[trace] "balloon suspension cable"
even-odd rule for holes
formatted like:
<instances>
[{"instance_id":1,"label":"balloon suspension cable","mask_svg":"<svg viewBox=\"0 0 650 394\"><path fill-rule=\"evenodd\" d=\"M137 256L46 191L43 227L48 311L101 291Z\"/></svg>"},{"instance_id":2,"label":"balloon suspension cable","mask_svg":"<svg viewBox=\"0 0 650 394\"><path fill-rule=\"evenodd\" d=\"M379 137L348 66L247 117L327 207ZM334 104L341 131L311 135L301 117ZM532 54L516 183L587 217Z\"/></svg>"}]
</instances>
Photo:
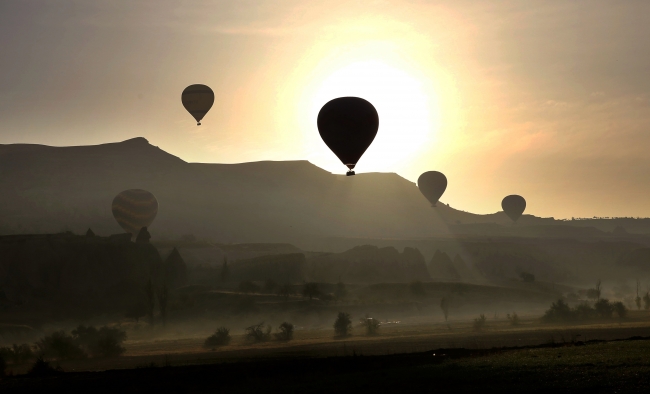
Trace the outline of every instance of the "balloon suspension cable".
<instances>
[{"instance_id":1,"label":"balloon suspension cable","mask_svg":"<svg viewBox=\"0 0 650 394\"><path fill-rule=\"evenodd\" d=\"M355 172L353 171L348 171L346 174L346 176L351 176L355 175Z\"/></svg>"}]
</instances>

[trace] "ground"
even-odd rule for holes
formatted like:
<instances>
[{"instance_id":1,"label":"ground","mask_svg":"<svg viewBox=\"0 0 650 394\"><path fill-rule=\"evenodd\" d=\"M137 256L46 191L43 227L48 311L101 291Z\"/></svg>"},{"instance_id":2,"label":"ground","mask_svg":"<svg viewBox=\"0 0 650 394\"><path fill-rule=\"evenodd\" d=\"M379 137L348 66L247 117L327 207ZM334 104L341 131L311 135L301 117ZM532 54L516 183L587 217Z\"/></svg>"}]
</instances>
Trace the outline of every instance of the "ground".
<instances>
[{"instance_id":1,"label":"ground","mask_svg":"<svg viewBox=\"0 0 650 394\"><path fill-rule=\"evenodd\" d=\"M522 324L513 327L506 319L488 320L487 330L479 332L472 329L472 321L457 321L449 324L401 323L383 324L378 336L367 336L357 326L353 336L336 340L329 329L296 331L296 339L288 343L273 341L261 344L246 343L244 336L235 336L230 345L212 350L202 348L202 338L177 339L163 336L153 340L133 339L126 343L127 352L123 357L55 362L66 372L50 377L32 378L22 375L30 365L8 367L15 376L0 381L0 392L52 389L134 392L156 390L163 392L213 392L218 389L236 393L257 391L272 392L401 392L414 390L428 392L645 392L650 381L650 322L644 312L637 312L624 321L595 322L581 325L545 325L535 318L522 319Z\"/></svg>"}]
</instances>

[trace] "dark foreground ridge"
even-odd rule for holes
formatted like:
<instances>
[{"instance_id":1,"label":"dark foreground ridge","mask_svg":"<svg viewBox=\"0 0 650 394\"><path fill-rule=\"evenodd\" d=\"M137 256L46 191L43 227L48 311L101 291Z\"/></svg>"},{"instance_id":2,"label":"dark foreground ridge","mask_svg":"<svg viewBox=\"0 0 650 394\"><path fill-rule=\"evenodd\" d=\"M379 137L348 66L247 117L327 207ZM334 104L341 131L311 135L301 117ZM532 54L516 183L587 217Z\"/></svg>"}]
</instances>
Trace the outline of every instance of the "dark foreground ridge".
<instances>
[{"instance_id":1,"label":"dark foreground ridge","mask_svg":"<svg viewBox=\"0 0 650 394\"><path fill-rule=\"evenodd\" d=\"M535 346L482 349L440 349L418 353L371 356L365 356L353 353L343 357L317 358L269 358L211 365L167 366L148 365L135 369L69 373L51 370L47 373L9 377L0 381L0 392L27 392L65 390L71 392L211 392L220 391L232 393L247 392L325 393L344 392L497 392L596 392L644 392L650 382L650 359L646 356L650 348L650 337L633 337L628 339L608 341L596 340L546 344Z\"/></svg>"}]
</instances>

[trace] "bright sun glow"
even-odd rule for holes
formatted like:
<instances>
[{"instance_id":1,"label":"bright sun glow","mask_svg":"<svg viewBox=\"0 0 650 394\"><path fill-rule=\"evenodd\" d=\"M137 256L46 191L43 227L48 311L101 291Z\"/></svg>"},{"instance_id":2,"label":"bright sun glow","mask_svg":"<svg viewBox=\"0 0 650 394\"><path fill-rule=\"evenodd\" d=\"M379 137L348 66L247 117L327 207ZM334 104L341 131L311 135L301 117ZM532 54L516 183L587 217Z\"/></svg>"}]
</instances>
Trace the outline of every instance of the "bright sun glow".
<instances>
[{"instance_id":1,"label":"bright sun glow","mask_svg":"<svg viewBox=\"0 0 650 394\"><path fill-rule=\"evenodd\" d=\"M360 160L357 168L360 172L379 171L394 172L397 164L406 160L429 142L437 125L437 114L431 112L430 98L425 94L421 83L405 72L378 61L363 61L351 64L336 71L325 78L317 89L312 101L310 118L315 120L319 111L324 104L334 98L345 96L354 96L364 98L375 106L379 115L379 128L376 138ZM343 166L340 162L338 168Z\"/></svg>"}]
</instances>

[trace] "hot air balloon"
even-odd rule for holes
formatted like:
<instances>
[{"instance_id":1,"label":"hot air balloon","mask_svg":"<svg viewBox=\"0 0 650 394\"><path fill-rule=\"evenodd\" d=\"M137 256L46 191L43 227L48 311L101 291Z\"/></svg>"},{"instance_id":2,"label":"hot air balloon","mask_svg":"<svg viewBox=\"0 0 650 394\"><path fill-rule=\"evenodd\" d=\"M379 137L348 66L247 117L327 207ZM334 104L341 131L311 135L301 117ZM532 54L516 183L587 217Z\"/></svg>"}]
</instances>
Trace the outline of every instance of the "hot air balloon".
<instances>
[{"instance_id":1,"label":"hot air balloon","mask_svg":"<svg viewBox=\"0 0 650 394\"><path fill-rule=\"evenodd\" d=\"M146 190L136 189L130 189L120 192L114 199L112 203L112 212L114 217L120 226L127 232L133 235L137 235L141 228L150 226L156 216L158 209L158 202L154 195Z\"/></svg>"},{"instance_id":2,"label":"hot air balloon","mask_svg":"<svg viewBox=\"0 0 650 394\"><path fill-rule=\"evenodd\" d=\"M505 197L502 201L502 207L504 211L513 222L517 221L524 211L526 207L526 203L525 199L521 196L517 195L510 195Z\"/></svg>"},{"instance_id":3,"label":"hot air balloon","mask_svg":"<svg viewBox=\"0 0 650 394\"><path fill-rule=\"evenodd\" d=\"M358 161L370 145L376 136L379 124L378 113L372 104L362 98L354 97L340 97L330 101L323 106L318 114L317 123L320 135L325 143L333 152L349 169L348 176L355 174L354 169Z\"/></svg>"},{"instance_id":4,"label":"hot air balloon","mask_svg":"<svg viewBox=\"0 0 650 394\"><path fill-rule=\"evenodd\" d=\"M197 125L201 125L200 122L213 105L214 101L214 93L208 86L199 84L191 85L184 89L182 93L182 103L185 108L197 121Z\"/></svg>"},{"instance_id":5,"label":"hot air balloon","mask_svg":"<svg viewBox=\"0 0 650 394\"><path fill-rule=\"evenodd\" d=\"M445 175L437 171L428 171L420 175L417 182L419 188L421 192L431 204L432 207L436 207L436 204L446 189L447 185L447 179Z\"/></svg>"}]
</instances>

